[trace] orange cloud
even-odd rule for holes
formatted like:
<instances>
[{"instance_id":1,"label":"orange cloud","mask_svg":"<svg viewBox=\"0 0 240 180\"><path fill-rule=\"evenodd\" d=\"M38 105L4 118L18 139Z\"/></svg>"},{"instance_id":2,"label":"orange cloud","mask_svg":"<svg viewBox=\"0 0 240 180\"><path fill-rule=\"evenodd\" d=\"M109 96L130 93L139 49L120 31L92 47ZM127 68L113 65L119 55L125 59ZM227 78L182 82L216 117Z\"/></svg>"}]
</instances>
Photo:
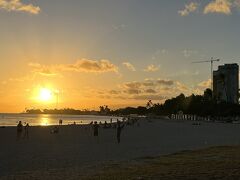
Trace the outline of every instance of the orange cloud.
<instances>
[{"instance_id":1,"label":"orange cloud","mask_svg":"<svg viewBox=\"0 0 240 180\"><path fill-rule=\"evenodd\" d=\"M159 70L159 66L156 66L152 64L148 66L143 70L146 72L154 72Z\"/></svg>"},{"instance_id":2,"label":"orange cloud","mask_svg":"<svg viewBox=\"0 0 240 180\"><path fill-rule=\"evenodd\" d=\"M69 71L84 72L93 72L97 73L112 72L118 72L118 67L110 62L109 60L100 60L98 61L94 60L83 59L79 60L74 64L60 65L60 68L63 70Z\"/></svg>"},{"instance_id":3,"label":"orange cloud","mask_svg":"<svg viewBox=\"0 0 240 180\"><path fill-rule=\"evenodd\" d=\"M213 13L220 13L228 15L231 14L232 2L229 0L215 0L211 2L204 8L204 14Z\"/></svg>"},{"instance_id":4,"label":"orange cloud","mask_svg":"<svg viewBox=\"0 0 240 180\"><path fill-rule=\"evenodd\" d=\"M189 88L185 85L184 84L177 81L170 80L164 79L152 80L154 79L146 79L148 80L141 81L137 82L139 81L128 82L121 85L119 87L122 89L121 92L130 95L147 95L145 96L153 95L161 97L171 97L180 93L191 94L191 89Z\"/></svg>"},{"instance_id":5,"label":"orange cloud","mask_svg":"<svg viewBox=\"0 0 240 180\"><path fill-rule=\"evenodd\" d=\"M128 62L123 62L122 64L128 69L131 71L136 71L135 67L130 63Z\"/></svg>"},{"instance_id":6,"label":"orange cloud","mask_svg":"<svg viewBox=\"0 0 240 180\"><path fill-rule=\"evenodd\" d=\"M152 94L156 94L158 92L156 90L152 89L148 89L144 91L147 93Z\"/></svg>"},{"instance_id":7,"label":"orange cloud","mask_svg":"<svg viewBox=\"0 0 240 180\"><path fill-rule=\"evenodd\" d=\"M211 87L211 79L208 79L208 80L200 82L198 85L198 87L203 88L201 89L206 89Z\"/></svg>"},{"instance_id":8,"label":"orange cloud","mask_svg":"<svg viewBox=\"0 0 240 180\"><path fill-rule=\"evenodd\" d=\"M136 104L146 102L150 99L155 101L159 103L163 103L166 99L174 97L180 94L180 93L184 93L185 95L189 95L196 92L196 89L193 89L182 83L182 82L165 79L145 79L147 80L140 81L126 82L120 85L114 89L96 89L95 87L91 87L89 91L89 87L85 93L82 92L81 95L82 97L84 93L87 98L93 98L101 99L98 101L102 101L113 100L116 102L125 101L131 102L135 102ZM199 89L199 90L200 95L203 91Z\"/></svg>"},{"instance_id":9,"label":"orange cloud","mask_svg":"<svg viewBox=\"0 0 240 180\"><path fill-rule=\"evenodd\" d=\"M55 75L60 72L67 71L79 72L94 73L98 73L113 72L118 73L118 67L110 62L109 60L98 60L100 61L85 59L81 59L72 64L58 64L52 65L46 66L48 65L42 65L38 63L29 63L29 66L33 68L33 72L39 73L39 74L43 75L47 75L47 76L51 75Z\"/></svg>"},{"instance_id":10,"label":"orange cloud","mask_svg":"<svg viewBox=\"0 0 240 180\"><path fill-rule=\"evenodd\" d=\"M186 4L184 9L177 12L182 16L186 16L190 14L192 12L196 11L199 5L199 4L195 2L190 2L192 3Z\"/></svg>"},{"instance_id":11,"label":"orange cloud","mask_svg":"<svg viewBox=\"0 0 240 180\"><path fill-rule=\"evenodd\" d=\"M170 80L158 79L157 82L159 85L163 85L170 86L174 84L174 81Z\"/></svg>"},{"instance_id":12,"label":"orange cloud","mask_svg":"<svg viewBox=\"0 0 240 180\"><path fill-rule=\"evenodd\" d=\"M23 3L19 0L0 0L0 9L3 9L9 11L17 11L26 12L32 14L39 14L40 10L40 7L36 6L35 6L32 4L25 4Z\"/></svg>"},{"instance_id":13,"label":"orange cloud","mask_svg":"<svg viewBox=\"0 0 240 180\"><path fill-rule=\"evenodd\" d=\"M44 76L53 76L57 75L57 73L55 69L56 68L54 68L50 66L40 65L42 64L36 63L29 63L28 65L32 68L34 69L32 71L35 73L37 73Z\"/></svg>"}]
</instances>

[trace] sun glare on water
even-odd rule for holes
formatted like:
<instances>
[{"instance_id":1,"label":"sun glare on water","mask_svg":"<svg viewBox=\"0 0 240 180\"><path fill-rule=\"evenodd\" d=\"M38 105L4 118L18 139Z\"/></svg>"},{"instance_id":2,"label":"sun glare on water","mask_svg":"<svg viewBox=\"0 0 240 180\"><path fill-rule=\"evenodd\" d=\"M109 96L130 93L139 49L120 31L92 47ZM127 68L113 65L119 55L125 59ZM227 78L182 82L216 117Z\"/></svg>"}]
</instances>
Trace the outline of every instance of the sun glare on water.
<instances>
[{"instance_id":1,"label":"sun glare on water","mask_svg":"<svg viewBox=\"0 0 240 180\"><path fill-rule=\"evenodd\" d=\"M47 101L51 101L52 97L52 91L51 90L46 88L42 88L41 90L40 88L39 96L39 100L47 102Z\"/></svg>"},{"instance_id":2,"label":"sun glare on water","mask_svg":"<svg viewBox=\"0 0 240 180\"><path fill-rule=\"evenodd\" d=\"M41 120L41 126L48 126L49 125L49 121L48 117L43 117Z\"/></svg>"}]
</instances>

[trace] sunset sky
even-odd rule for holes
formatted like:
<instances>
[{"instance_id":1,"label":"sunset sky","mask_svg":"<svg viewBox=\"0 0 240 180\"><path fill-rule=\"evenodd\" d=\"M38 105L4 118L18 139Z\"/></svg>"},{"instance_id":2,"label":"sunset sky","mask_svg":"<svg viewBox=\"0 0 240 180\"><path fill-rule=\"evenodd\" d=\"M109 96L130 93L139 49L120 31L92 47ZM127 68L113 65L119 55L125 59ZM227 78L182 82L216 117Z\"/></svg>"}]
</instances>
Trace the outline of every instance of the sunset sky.
<instances>
[{"instance_id":1,"label":"sunset sky","mask_svg":"<svg viewBox=\"0 0 240 180\"><path fill-rule=\"evenodd\" d=\"M98 109L99 105L107 104L112 108L131 106L145 105L149 98L155 103L163 103L165 99L178 95L182 92L188 95L192 93L201 94L205 88L210 86L210 63L196 64L191 63L195 61L208 60L212 57L221 59L217 65L227 63L240 62L240 0L117 0L0 0L0 112L20 112L27 108L55 108L57 103L57 96L59 100L58 108L69 107L79 109Z\"/></svg>"}]
</instances>

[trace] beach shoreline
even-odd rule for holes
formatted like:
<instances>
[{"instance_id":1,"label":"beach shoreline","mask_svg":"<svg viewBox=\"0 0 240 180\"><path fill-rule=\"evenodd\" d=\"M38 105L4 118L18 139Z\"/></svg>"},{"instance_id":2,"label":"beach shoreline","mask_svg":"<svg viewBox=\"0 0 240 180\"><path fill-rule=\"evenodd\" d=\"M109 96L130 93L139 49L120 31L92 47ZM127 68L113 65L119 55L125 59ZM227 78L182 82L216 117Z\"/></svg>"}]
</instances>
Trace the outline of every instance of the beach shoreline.
<instances>
[{"instance_id":1,"label":"beach shoreline","mask_svg":"<svg viewBox=\"0 0 240 180\"><path fill-rule=\"evenodd\" d=\"M141 119L139 125L125 126L121 135L121 144L117 143L116 128L99 128L99 137L94 137L92 127L84 125L83 126L73 125L60 126L59 134L51 134L51 130L54 126L35 126L29 128L29 139L23 139L16 141L16 127L0 128L0 144L1 142L0 157L1 161L0 168L0 177L9 177L26 172L46 171L54 169L58 172L65 168L72 169L83 167L99 167L103 164L111 162L117 163L124 162L134 159L144 157L155 157L178 152L184 150L195 150L201 148L207 148L213 146L234 146L240 144L240 126L236 124L213 123L201 122L201 125L193 125L193 121L183 121L167 120Z\"/></svg>"}]
</instances>

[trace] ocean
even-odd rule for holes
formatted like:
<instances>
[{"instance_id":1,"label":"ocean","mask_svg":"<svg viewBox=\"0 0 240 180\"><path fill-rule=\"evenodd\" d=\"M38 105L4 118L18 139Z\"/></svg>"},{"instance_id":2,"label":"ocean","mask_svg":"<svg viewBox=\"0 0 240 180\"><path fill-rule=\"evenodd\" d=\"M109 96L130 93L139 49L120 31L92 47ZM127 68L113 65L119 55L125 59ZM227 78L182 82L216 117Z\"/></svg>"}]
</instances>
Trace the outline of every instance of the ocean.
<instances>
[{"instance_id":1,"label":"ocean","mask_svg":"<svg viewBox=\"0 0 240 180\"><path fill-rule=\"evenodd\" d=\"M75 122L77 124L87 124L91 122L91 121L95 121L104 123L105 121L110 122L111 118L114 123L118 120L116 119L122 120L122 118L120 117L107 116L87 115L66 115L46 114L0 114L0 126L16 126L19 121L22 121L23 124L29 123L30 126L41 126L56 125L59 123L59 119L63 119L63 125L67 125L72 124Z\"/></svg>"}]
</instances>

